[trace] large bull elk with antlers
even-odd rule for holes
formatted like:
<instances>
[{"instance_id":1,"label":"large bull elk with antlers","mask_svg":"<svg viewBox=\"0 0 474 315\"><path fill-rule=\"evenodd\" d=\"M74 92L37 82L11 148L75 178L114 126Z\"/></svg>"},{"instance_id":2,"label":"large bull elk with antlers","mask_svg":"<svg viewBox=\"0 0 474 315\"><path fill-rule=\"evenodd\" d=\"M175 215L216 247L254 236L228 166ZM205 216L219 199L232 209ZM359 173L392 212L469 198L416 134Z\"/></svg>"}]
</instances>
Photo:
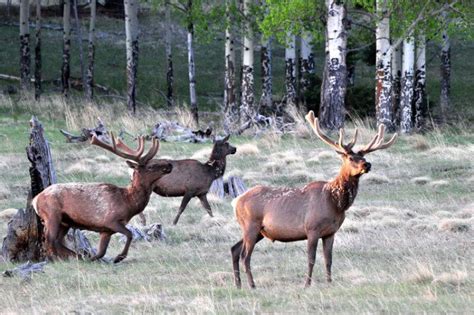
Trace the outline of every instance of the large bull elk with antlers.
<instances>
[{"instance_id":1,"label":"large bull elk with antlers","mask_svg":"<svg viewBox=\"0 0 474 315\"><path fill-rule=\"evenodd\" d=\"M130 148L119 139L117 141L111 133L111 144L100 141L95 135L92 139L91 144L101 147L123 158L127 159L127 163L134 171L131 182L126 188L104 183L96 184L86 184L72 183L51 185L33 199L32 204L35 210L44 222L48 257L58 256L64 258L76 254L64 245L64 237L70 228L85 229L101 233L97 254L91 260L102 258L105 254L112 235L117 232L126 236L127 240L123 251L114 259L115 263L119 262L127 256L132 239L132 234L125 226L132 217L142 212L148 203L152 192L152 184L158 179L172 171L172 165L165 160L158 160L152 159L157 153L159 149L159 143L156 138L152 138L152 145L148 152L144 155L144 137L138 137L138 148L134 150Z\"/></svg>"},{"instance_id":2,"label":"large bull elk with antlers","mask_svg":"<svg viewBox=\"0 0 474 315\"><path fill-rule=\"evenodd\" d=\"M318 240L322 239L324 257L326 268L327 282L331 281L332 250L335 235L345 219L345 212L352 204L357 194L360 176L370 171L372 165L363 158L368 153L390 147L396 141L396 133L389 141L384 144L384 126L380 125L378 132L369 143L361 150L354 152L353 148L357 140L357 129L351 142L346 145L343 144L344 132L340 130L339 139L336 143L320 131L318 120L311 110L305 117L319 138L334 149L342 158L342 165L337 177L328 182L320 181L312 182L301 188L278 188L263 186L256 186L237 198L233 202L237 219L241 227L243 236L231 249L235 283L237 287L241 287L239 260L242 258L250 287L255 288L250 266L251 256L256 243L265 237L273 241L290 242L302 240L307 240L308 260L308 272L305 285L310 287Z\"/></svg>"}]
</instances>

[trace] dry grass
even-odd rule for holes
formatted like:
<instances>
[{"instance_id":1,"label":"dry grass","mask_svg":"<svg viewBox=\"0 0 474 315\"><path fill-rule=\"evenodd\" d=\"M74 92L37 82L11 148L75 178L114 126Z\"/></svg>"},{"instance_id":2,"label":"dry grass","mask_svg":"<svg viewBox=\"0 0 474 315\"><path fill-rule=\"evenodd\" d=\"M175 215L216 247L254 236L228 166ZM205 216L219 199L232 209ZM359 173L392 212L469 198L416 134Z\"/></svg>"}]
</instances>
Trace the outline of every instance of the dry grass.
<instances>
[{"instance_id":1,"label":"dry grass","mask_svg":"<svg viewBox=\"0 0 474 315\"><path fill-rule=\"evenodd\" d=\"M474 289L472 257L474 198L468 183L474 176L473 166L465 162L472 158L473 148L469 143L470 134L460 134L466 144L451 144L447 135L437 131L415 140L427 146L413 150L413 139L403 137L389 150L368 155L367 159L373 164L373 170L360 181L359 194L335 240L332 284L326 284L321 245L318 249L313 286L308 290L303 289L306 266L306 242L282 243L266 241L259 242L252 258L252 268L258 288L254 291L247 290L243 273L244 290L236 290L233 283L229 248L242 237L229 199L209 198L215 215L212 219L195 199L191 201L177 226L170 225L182 199L153 196L145 212L148 222L162 223L167 237L167 241L149 244L134 242L128 258L118 265L73 261L49 264L43 274L36 274L27 284L18 278L5 278L0 281L0 306L3 313L220 313L350 313L448 313L452 312L469 313L474 307L472 296ZM259 184L301 186L312 180L328 180L337 173L340 163L338 156L313 136L305 139L268 132L255 139L237 138L238 154L229 157L226 175L242 176L248 186ZM59 182L85 181L90 182L104 181L125 185L129 180L128 168L121 160L96 148L64 144L62 136L50 133ZM7 135L3 146L10 151L0 155L1 190L7 191L8 198L0 199L0 209L22 207L26 199L28 184L27 161L17 147L21 136ZM160 157L208 159L211 145L163 143ZM148 117L148 122L123 121L118 116L110 123L114 131L123 123L137 131L148 130L159 116ZM362 144L368 141L375 131L365 122L358 121L345 133L351 135L356 125L360 130ZM74 129L86 123L95 124L95 115L77 117L72 112L68 122ZM110 258L120 251L123 245L114 236L107 254ZM99 239L95 232L88 236L95 245ZM0 234L5 234L6 221L1 221ZM13 266L8 263L2 263L2 270ZM6 133L0 125L0 134Z\"/></svg>"}]
</instances>

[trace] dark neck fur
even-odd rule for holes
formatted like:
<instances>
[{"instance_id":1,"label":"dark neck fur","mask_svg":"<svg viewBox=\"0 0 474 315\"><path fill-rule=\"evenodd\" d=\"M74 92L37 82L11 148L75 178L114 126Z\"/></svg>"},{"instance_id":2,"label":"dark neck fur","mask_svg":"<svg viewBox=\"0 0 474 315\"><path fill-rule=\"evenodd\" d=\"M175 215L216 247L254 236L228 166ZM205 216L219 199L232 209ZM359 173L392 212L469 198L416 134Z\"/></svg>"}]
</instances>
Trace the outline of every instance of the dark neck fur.
<instances>
[{"instance_id":1,"label":"dark neck fur","mask_svg":"<svg viewBox=\"0 0 474 315\"><path fill-rule=\"evenodd\" d=\"M330 193L333 200L339 211L345 211L351 206L357 195L358 190L359 176L355 177L345 173L342 169L338 176L334 179L326 184L324 188L326 190Z\"/></svg>"},{"instance_id":2,"label":"dark neck fur","mask_svg":"<svg viewBox=\"0 0 474 315\"><path fill-rule=\"evenodd\" d=\"M212 154L211 157L205 164L209 166L213 176L215 179L220 177L224 174L226 166L226 157L217 159L213 158Z\"/></svg>"},{"instance_id":3,"label":"dark neck fur","mask_svg":"<svg viewBox=\"0 0 474 315\"><path fill-rule=\"evenodd\" d=\"M139 175L135 172L132 179L131 183L126 188L133 212L132 216L137 214L144 210L149 201L152 190L151 183L146 183L139 179Z\"/></svg>"}]
</instances>

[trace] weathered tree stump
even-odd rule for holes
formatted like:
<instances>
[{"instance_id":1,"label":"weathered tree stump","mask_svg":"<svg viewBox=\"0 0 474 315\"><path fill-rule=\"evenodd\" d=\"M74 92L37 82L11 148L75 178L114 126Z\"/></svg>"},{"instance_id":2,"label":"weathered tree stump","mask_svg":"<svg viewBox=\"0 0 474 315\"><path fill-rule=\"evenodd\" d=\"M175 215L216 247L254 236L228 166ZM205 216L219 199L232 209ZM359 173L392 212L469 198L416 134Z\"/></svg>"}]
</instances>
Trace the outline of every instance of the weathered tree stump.
<instances>
[{"instance_id":1,"label":"weathered tree stump","mask_svg":"<svg viewBox=\"0 0 474 315\"><path fill-rule=\"evenodd\" d=\"M5 259L16 262L27 261L39 261L45 258L42 248L43 227L39 218L31 206L31 199L48 186L56 182L56 176L52 162L51 153L48 141L45 139L43 128L40 122L33 116L30 122L30 143L26 150L28 159L32 163L29 170L31 181L31 187L27 202L26 209L20 209L8 224L7 234L3 241L2 250L2 254Z\"/></svg>"},{"instance_id":2,"label":"weathered tree stump","mask_svg":"<svg viewBox=\"0 0 474 315\"><path fill-rule=\"evenodd\" d=\"M228 196L233 199L242 194L247 190L246 186L241 177L233 176L229 176L226 181L221 177L213 181L209 190L209 193L213 194L218 197L222 199Z\"/></svg>"}]
</instances>

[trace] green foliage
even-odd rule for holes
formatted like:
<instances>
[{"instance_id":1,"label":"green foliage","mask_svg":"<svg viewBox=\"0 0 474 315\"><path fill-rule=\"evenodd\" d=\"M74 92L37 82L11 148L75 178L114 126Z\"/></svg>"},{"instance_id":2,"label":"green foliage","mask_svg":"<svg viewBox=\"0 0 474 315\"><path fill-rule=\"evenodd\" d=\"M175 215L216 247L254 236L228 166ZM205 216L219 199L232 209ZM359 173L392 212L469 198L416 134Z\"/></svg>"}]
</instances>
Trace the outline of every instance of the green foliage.
<instances>
[{"instance_id":1,"label":"green foliage","mask_svg":"<svg viewBox=\"0 0 474 315\"><path fill-rule=\"evenodd\" d=\"M265 37L275 36L278 41L285 44L289 33L296 35L305 32L310 32L315 40L320 42L324 37L324 29L321 20L325 15L324 3L320 1L290 0L267 0L261 10L266 13L261 20L258 21L259 28Z\"/></svg>"}]
</instances>

